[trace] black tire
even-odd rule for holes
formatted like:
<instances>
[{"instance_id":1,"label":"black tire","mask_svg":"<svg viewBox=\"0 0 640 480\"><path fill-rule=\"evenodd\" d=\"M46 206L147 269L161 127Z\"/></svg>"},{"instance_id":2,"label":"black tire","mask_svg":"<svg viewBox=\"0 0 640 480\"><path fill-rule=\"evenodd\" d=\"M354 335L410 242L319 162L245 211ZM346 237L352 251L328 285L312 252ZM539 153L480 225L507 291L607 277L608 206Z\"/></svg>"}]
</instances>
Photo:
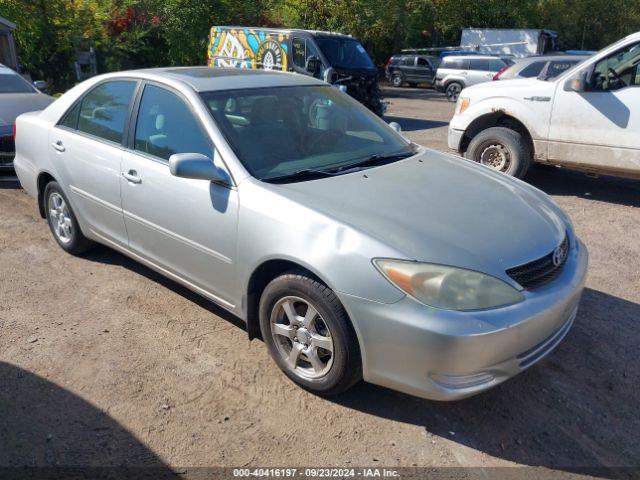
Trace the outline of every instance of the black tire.
<instances>
[{"instance_id":1,"label":"black tire","mask_svg":"<svg viewBox=\"0 0 640 480\"><path fill-rule=\"evenodd\" d=\"M85 237L80 228L75 215L67 198L57 182L51 181L45 187L43 198L45 213L49 227L55 240L62 249L71 254L76 255L83 253L90 249L95 244ZM58 198L62 198L64 207L62 208L70 225L68 230L64 229L64 238L55 230L59 228L58 219L53 216L52 211L52 206Z\"/></svg>"},{"instance_id":2,"label":"black tire","mask_svg":"<svg viewBox=\"0 0 640 480\"><path fill-rule=\"evenodd\" d=\"M391 81L392 85L397 88L402 86L404 82L404 79L401 73L394 73L392 76Z\"/></svg>"},{"instance_id":3,"label":"black tire","mask_svg":"<svg viewBox=\"0 0 640 480\"><path fill-rule=\"evenodd\" d=\"M409 82L409 86L412 88L416 88L418 84L414 82Z\"/></svg>"},{"instance_id":4,"label":"black tire","mask_svg":"<svg viewBox=\"0 0 640 480\"><path fill-rule=\"evenodd\" d=\"M460 93L464 87L461 83L457 82L451 82L446 86L445 91L446 96L448 101L452 102L456 102Z\"/></svg>"},{"instance_id":5,"label":"black tire","mask_svg":"<svg viewBox=\"0 0 640 480\"><path fill-rule=\"evenodd\" d=\"M492 127L478 133L471 141L465 153L465 158L481 163L505 174L520 178L524 177L532 161L532 153L528 142L524 136L515 130L503 127Z\"/></svg>"},{"instance_id":6,"label":"black tire","mask_svg":"<svg viewBox=\"0 0 640 480\"><path fill-rule=\"evenodd\" d=\"M271 281L264 290L261 296L259 310L259 317L261 333L272 357L280 369L294 382L305 389L320 395L334 395L343 392L362 379L362 367L358 341L347 314L338 298L332 290L304 272L295 271L283 275ZM303 335L302 329L317 334L320 322L326 329L321 335L332 340L333 350L330 359L326 361L327 371L317 378L310 378L301 372L306 363L313 370L311 362L305 360L304 350L295 362L293 369L287 362L287 345L289 349L289 355L295 344L303 348L297 336ZM281 326L295 328L295 340L290 337L272 334L275 319L289 320L281 306L282 302L290 301L297 315L302 315L307 311L303 309L306 302L314 307L317 312L315 329L306 330L301 323L298 329L292 322ZM321 349L322 354L326 356L329 351ZM296 297L300 302L292 301ZM314 348L313 343L308 348Z\"/></svg>"}]
</instances>

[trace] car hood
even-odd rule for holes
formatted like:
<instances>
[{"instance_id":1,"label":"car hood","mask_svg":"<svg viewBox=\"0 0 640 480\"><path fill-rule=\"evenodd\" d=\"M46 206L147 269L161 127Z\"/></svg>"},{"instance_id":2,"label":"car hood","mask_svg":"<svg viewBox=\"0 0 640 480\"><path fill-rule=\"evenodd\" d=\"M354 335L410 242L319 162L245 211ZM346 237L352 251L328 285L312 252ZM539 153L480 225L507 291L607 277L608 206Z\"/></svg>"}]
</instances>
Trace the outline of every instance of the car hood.
<instances>
[{"instance_id":1,"label":"car hood","mask_svg":"<svg viewBox=\"0 0 640 480\"><path fill-rule=\"evenodd\" d=\"M271 186L284 196L351 227L393 248L408 259L456 266L476 270L506 279L506 269L528 262L546 255L561 243L568 228L562 212L548 196L523 182L460 158L430 150L426 150L408 159L355 173L309 181Z\"/></svg>"},{"instance_id":2,"label":"car hood","mask_svg":"<svg viewBox=\"0 0 640 480\"><path fill-rule=\"evenodd\" d=\"M9 94L0 94L0 125L11 125L15 123L15 120L20 114L44 109L56 99L45 94L35 93L11 93Z\"/></svg>"}]
</instances>

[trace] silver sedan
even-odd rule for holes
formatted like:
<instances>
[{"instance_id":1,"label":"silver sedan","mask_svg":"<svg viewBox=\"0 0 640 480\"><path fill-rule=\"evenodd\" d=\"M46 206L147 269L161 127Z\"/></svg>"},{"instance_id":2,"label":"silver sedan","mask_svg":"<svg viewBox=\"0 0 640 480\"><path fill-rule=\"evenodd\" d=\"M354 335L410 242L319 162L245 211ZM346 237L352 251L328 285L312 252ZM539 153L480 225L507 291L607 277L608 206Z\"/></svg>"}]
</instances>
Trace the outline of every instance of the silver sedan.
<instances>
[{"instance_id":1,"label":"silver sedan","mask_svg":"<svg viewBox=\"0 0 640 480\"><path fill-rule=\"evenodd\" d=\"M528 185L479 165L415 145L339 90L307 76L273 72L191 67L124 72L93 78L74 88L43 112L18 117L16 171L24 188L37 199L41 215L47 219L56 242L69 253L80 254L97 242L110 246L208 298L244 320L250 337L262 337L277 365L298 385L325 395L342 392L361 379L426 398L445 400L463 398L494 386L536 363L560 342L574 322L587 270L587 251L574 232L569 218L547 195Z\"/></svg>"}]
</instances>

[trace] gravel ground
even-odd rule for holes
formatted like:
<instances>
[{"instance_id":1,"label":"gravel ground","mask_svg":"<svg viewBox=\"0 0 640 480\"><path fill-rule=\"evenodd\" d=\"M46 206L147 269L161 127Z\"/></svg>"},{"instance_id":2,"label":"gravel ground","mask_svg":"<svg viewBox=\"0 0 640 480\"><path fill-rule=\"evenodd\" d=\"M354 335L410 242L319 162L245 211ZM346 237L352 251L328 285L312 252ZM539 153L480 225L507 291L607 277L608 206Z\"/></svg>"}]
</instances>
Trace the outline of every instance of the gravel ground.
<instances>
[{"instance_id":1,"label":"gravel ground","mask_svg":"<svg viewBox=\"0 0 640 480\"><path fill-rule=\"evenodd\" d=\"M568 212L591 254L590 274L575 326L558 348L535 367L487 393L455 403L428 402L364 383L333 400L318 398L294 386L274 367L262 342L249 342L240 321L181 287L117 253L102 247L79 259L66 254L52 241L46 222L38 217L36 203L8 178L0 182L0 465L149 465L180 470L208 466L534 466L566 473L581 467L637 466L640 452L638 320L640 312L640 183L607 177L595 178L555 168L533 168L527 180L551 195ZM388 89L389 121L398 121L411 139L437 149L446 150L446 125L454 109L443 97L427 89ZM622 470L600 470L604 477L620 477Z\"/></svg>"}]
</instances>

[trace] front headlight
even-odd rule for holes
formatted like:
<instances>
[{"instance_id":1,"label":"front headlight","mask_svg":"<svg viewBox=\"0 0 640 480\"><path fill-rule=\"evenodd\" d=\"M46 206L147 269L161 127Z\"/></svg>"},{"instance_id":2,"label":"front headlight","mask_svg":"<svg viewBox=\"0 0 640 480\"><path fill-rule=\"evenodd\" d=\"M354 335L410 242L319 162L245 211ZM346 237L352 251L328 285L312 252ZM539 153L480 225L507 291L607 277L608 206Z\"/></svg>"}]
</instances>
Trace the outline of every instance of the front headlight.
<instances>
[{"instance_id":1,"label":"front headlight","mask_svg":"<svg viewBox=\"0 0 640 480\"><path fill-rule=\"evenodd\" d=\"M459 97L456 105L455 112L456 115L460 115L469 107L470 103L470 98L464 97Z\"/></svg>"},{"instance_id":2,"label":"front headlight","mask_svg":"<svg viewBox=\"0 0 640 480\"><path fill-rule=\"evenodd\" d=\"M400 260L388 259L375 259L374 263L379 270L391 283L404 292L424 304L438 308L454 310L474 310L500 307L516 303L524 299L521 293L511 286L495 277L470 270L441 265Z\"/></svg>"}]
</instances>

